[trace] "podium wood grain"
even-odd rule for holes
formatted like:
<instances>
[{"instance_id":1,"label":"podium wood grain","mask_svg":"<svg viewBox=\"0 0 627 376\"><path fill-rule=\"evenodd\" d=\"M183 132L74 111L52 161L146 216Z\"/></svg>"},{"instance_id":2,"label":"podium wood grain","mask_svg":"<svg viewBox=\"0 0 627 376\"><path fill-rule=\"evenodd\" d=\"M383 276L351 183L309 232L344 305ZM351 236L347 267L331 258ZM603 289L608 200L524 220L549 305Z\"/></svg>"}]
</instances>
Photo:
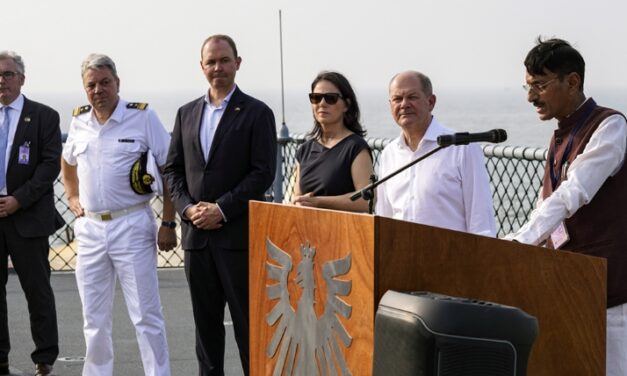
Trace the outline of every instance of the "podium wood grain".
<instances>
[{"instance_id":1,"label":"podium wood grain","mask_svg":"<svg viewBox=\"0 0 627 376\"><path fill-rule=\"evenodd\" d=\"M266 348L276 328L266 325L265 317L277 301L268 300L265 287L276 282L266 278L265 264L268 260L265 243L268 238L281 249L291 254L294 266L289 278L289 290L292 307L296 307L301 290L293 281L296 267L301 260L300 246L308 241L315 249L316 313L322 314L326 291L320 269L324 262L352 255L352 265L348 274L336 278L353 281L351 294L341 298L353 308L350 319L339 318L353 339L350 348L342 349L352 375L371 375L374 317L379 300L388 289L403 291L429 291L455 296L481 299L521 308L538 319L540 331L531 353L528 370L528 375L605 375L605 348L606 260L573 253L557 251L375 216L256 202L250 202L250 353L251 375L271 375L275 360L266 357Z\"/></svg>"},{"instance_id":2,"label":"podium wood grain","mask_svg":"<svg viewBox=\"0 0 627 376\"><path fill-rule=\"evenodd\" d=\"M353 308L349 320L338 317L352 338L352 342L349 348L340 347L343 351L348 367L354 375L367 375L371 373L371 366L375 307L374 276L374 234L373 230L374 217L365 214L359 215L334 211L303 209L299 207L270 204L251 203L249 272L250 282L250 355L251 375L272 375L275 359L268 359L265 351L278 323L271 327L266 324L265 317L277 301L269 301L264 287L277 281L267 280L265 266L268 259L265 247L267 239L292 256L293 267L289 279L289 290L292 306L295 310L302 291L294 282L297 266L301 259L300 246L306 242L317 249L314 259L315 267L315 310L319 318L323 312L326 294L326 288L321 273L321 266L325 262L342 258L350 253L352 258L351 268L347 274L335 278L352 281L352 290L348 297L339 297Z\"/></svg>"},{"instance_id":3,"label":"podium wood grain","mask_svg":"<svg viewBox=\"0 0 627 376\"><path fill-rule=\"evenodd\" d=\"M454 296L475 298L517 307L536 317L539 322L539 335L534 344L529 361L528 374L552 376L571 375L605 375L606 260L579 254L552 250L437 228L377 217L379 284L377 302L387 289L432 291Z\"/></svg>"}]
</instances>

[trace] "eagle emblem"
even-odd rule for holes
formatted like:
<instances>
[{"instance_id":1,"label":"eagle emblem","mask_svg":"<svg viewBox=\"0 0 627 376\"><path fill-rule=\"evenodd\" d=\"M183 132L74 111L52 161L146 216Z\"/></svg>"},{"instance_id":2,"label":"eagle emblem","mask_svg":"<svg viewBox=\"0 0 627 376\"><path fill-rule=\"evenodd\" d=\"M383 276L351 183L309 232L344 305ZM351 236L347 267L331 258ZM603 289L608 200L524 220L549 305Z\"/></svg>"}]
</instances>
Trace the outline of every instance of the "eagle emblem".
<instances>
[{"instance_id":1,"label":"eagle emblem","mask_svg":"<svg viewBox=\"0 0 627 376\"><path fill-rule=\"evenodd\" d=\"M267 278L278 282L265 287L269 300L278 300L266 317L267 324L272 327L278 322L265 354L272 359L278 353L272 376L291 375L315 376L320 375L335 375L339 369L340 376L351 375L340 347L340 342L345 347L351 346L352 338L338 319L338 315L348 319L353 308L338 297L349 295L353 281L334 278L346 274L351 268L351 253L343 258L326 262L322 265L322 273L327 289L324 311L319 319L314 308L314 291L316 287L314 277L314 258L317 250L308 243L300 246L301 260L297 267L294 282L303 290L295 311L291 305L288 288L288 277L293 265L291 256L267 239L267 254L276 264L266 262Z\"/></svg>"}]
</instances>

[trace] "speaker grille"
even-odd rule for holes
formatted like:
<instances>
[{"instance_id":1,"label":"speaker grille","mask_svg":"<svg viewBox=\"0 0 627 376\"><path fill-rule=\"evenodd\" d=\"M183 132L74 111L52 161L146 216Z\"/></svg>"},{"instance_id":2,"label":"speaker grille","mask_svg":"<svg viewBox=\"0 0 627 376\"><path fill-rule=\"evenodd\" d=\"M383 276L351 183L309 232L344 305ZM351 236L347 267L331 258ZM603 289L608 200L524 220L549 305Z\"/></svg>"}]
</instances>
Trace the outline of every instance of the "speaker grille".
<instances>
[{"instance_id":1,"label":"speaker grille","mask_svg":"<svg viewBox=\"0 0 627 376\"><path fill-rule=\"evenodd\" d=\"M511 346L506 343L494 342L464 338L445 338L436 339L438 370L437 376L515 376L516 356Z\"/></svg>"}]
</instances>

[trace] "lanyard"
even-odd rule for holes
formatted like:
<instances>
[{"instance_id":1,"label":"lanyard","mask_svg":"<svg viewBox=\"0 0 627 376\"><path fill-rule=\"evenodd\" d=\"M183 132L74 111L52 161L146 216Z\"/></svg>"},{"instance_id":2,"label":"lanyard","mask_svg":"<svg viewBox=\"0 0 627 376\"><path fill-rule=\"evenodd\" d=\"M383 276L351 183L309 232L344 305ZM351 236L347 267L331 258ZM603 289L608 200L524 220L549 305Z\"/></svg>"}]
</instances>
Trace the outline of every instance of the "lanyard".
<instances>
[{"instance_id":1,"label":"lanyard","mask_svg":"<svg viewBox=\"0 0 627 376\"><path fill-rule=\"evenodd\" d=\"M596 107L596 105L591 105L587 110L581 117L573 129L569 136L569 140L567 145L562 156L559 168L557 171L562 171L563 167L567 163L569 155L570 155L574 139L579 130L581 129L588 119L592 112ZM550 176L552 185L552 189L555 190L559 181L561 176L558 176L555 172L555 168L554 163L556 155L557 149L557 142L555 142L553 149L549 156L549 162Z\"/></svg>"}]
</instances>

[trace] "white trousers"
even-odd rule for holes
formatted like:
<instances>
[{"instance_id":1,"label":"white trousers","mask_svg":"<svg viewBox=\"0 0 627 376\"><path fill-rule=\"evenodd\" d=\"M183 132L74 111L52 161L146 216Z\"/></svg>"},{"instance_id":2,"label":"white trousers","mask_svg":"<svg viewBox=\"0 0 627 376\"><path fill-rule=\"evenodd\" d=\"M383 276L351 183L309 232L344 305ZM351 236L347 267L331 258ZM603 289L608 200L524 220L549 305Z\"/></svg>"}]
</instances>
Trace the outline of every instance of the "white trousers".
<instances>
[{"instance_id":1,"label":"white trousers","mask_svg":"<svg viewBox=\"0 0 627 376\"><path fill-rule=\"evenodd\" d=\"M627 376L627 303L607 309L607 333L606 356L606 376Z\"/></svg>"},{"instance_id":2,"label":"white trousers","mask_svg":"<svg viewBox=\"0 0 627 376\"><path fill-rule=\"evenodd\" d=\"M113 376L112 312L116 281L119 279L129 315L135 329L145 375L150 376L170 376L169 355L164 322L158 287L156 241L157 226L150 206L144 210L140 210L110 221L102 221L84 217L78 218L75 225L75 234L79 245L76 269L77 284L83 307L84 331L86 346L86 356L82 376Z\"/></svg>"}]
</instances>

